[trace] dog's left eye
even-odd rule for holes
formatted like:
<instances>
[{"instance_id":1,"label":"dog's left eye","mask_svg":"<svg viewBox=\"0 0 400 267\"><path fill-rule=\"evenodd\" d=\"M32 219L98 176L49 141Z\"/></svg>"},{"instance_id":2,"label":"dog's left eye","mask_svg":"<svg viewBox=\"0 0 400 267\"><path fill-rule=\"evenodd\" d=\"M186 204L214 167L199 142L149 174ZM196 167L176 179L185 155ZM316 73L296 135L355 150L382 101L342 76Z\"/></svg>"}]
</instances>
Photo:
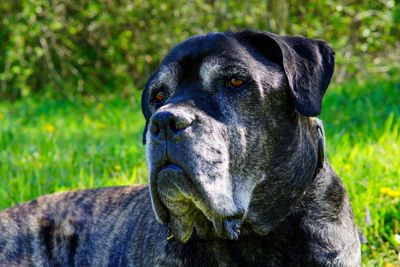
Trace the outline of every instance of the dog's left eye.
<instances>
[{"instance_id":1,"label":"dog's left eye","mask_svg":"<svg viewBox=\"0 0 400 267\"><path fill-rule=\"evenodd\" d=\"M156 101L154 102L160 103L164 101L165 99L165 93L161 91L157 92L155 95L154 93L153 99Z\"/></svg>"},{"instance_id":2,"label":"dog's left eye","mask_svg":"<svg viewBox=\"0 0 400 267\"><path fill-rule=\"evenodd\" d=\"M246 82L243 79L239 78L230 78L227 82L227 86L233 88L239 88Z\"/></svg>"}]
</instances>

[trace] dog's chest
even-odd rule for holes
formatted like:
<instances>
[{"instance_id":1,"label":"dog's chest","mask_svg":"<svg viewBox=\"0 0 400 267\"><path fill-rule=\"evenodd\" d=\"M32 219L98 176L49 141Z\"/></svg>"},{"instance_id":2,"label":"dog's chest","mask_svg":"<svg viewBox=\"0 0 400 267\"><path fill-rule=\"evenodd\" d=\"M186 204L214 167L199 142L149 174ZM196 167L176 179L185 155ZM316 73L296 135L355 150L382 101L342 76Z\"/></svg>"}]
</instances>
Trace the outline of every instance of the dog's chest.
<instances>
[{"instance_id":1,"label":"dog's chest","mask_svg":"<svg viewBox=\"0 0 400 267\"><path fill-rule=\"evenodd\" d=\"M303 264L307 254L306 245L301 237L294 239L290 236L286 235L283 233L277 233L271 236L260 238L251 238L248 240L244 240L239 244L233 245L231 256L234 262L237 262L239 266L300 266Z\"/></svg>"},{"instance_id":2,"label":"dog's chest","mask_svg":"<svg viewBox=\"0 0 400 267\"><path fill-rule=\"evenodd\" d=\"M274 233L273 235L261 238L252 236L235 241L218 240L210 241L189 241L185 246L171 241L165 248L165 253L158 254L157 264L163 266L304 266L307 253L305 250L305 245L302 238L292 239L292 235Z\"/></svg>"}]
</instances>

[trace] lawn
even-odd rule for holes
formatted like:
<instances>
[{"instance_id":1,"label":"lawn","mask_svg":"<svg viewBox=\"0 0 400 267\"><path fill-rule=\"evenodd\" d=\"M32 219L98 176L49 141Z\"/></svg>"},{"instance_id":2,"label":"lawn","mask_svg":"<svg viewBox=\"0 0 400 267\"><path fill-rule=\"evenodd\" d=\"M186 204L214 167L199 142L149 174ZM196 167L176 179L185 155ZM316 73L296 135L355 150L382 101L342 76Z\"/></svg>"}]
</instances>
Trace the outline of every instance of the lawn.
<instances>
[{"instance_id":1,"label":"lawn","mask_svg":"<svg viewBox=\"0 0 400 267\"><path fill-rule=\"evenodd\" d=\"M86 98L76 101L29 98L14 103L0 102L0 209L35 198L40 195L70 189L146 183L147 175L142 134L144 123L140 110L139 92L135 92L129 99L121 99L115 96L92 98ZM399 225L400 219L400 83L393 81L376 81L363 83L351 82L330 88L324 101L323 112L321 117L325 124L328 157L335 169L343 179L349 194L363 243L363 263L367 266L397 266L400 247Z\"/></svg>"}]
</instances>

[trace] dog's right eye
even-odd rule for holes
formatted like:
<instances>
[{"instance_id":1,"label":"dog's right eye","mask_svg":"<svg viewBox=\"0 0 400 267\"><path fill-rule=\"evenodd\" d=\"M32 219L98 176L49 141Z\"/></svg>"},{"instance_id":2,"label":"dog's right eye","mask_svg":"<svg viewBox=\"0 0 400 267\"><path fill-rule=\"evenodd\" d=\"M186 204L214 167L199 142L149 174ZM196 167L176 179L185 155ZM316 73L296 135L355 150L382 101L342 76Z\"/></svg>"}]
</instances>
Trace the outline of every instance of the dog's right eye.
<instances>
[{"instance_id":1,"label":"dog's right eye","mask_svg":"<svg viewBox=\"0 0 400 267\"><path fill-rule=\"evenodd\" d=\"M165 93L161 91L160 91L156 93L155 92L153 99L156 101L154 102L160 103L164 101L165 99Z\"/></svg>"},{"instance_id":2,"label":"dog's right eye","mask_svg":"<svg viewBox=\"0 0 400 267\"><path fill-rule=\"evenodd\" d=\"M232 78L231 80L230 78L229 84L231 87L238 88L244 83L244 81L240 79Z\"/></svg>"},{"instance_id":3,"label":"dog's right eye","mask_svg":"<svg viewBox=\"0 0 400 267\"><path fill-rule=\"evenodd\" d=\"M245 82L245 80L241 78L235 77L231 77L233 78L228 79L226 83L227 86L231 88L237 89L241 87L242 87L242 86Z\"/></svg>"}]
</instances>

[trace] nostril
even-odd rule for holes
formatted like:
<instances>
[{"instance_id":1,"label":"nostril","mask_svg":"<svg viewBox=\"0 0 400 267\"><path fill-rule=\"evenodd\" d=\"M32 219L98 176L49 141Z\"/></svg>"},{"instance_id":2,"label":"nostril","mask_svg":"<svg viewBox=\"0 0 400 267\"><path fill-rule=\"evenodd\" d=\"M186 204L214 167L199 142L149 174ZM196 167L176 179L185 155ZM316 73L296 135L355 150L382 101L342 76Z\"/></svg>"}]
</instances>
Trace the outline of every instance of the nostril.
<instances>
[{"instance_id":1,"label":"nostril","mask_svg":"<svg viewBox=\"0 0 400 267\"><path fill-rule=\"evenodd\" d=\"M175 121L173 120L172 119L169 123L169 128L174 132L176 132L180 129L177 129L177 126Z\"/></svg>"},{"instance_id":2,"label":"nostril","mask_svg":"<svg viewBox=\"0 0 400 267\"><path fill-rule=\"evenodd\" d=\"M155 135L158 135L160 132L160 128L157 122L155 121L153 121L150 127L150 132Z\"/></svg>"},{"instance_id":3,"label":"nostril","mask_svg":"<svg viewBox=\"0 0 400 267\"><path fill-rule=\"evenodd\" d=\"M180 132L190 126L194 120L194 117L193 119L185 114L178 114L168 111L160 111L153 115L152 120L149 126L149 130L153 137L161 138L162 140L174 137L180 136Z\"/></svg>"},{"instance_id":4,"label":"nostril","mask_svg":"<svg viewBox=\"0 0 400 267\"><path fill-rule=\"evenodd\" d=\"M192 121L185 117L176 117L173 121L172 119L170 126L173 131L178 132L176 131L181 130L187 128L191 125Z\"/></svg>"}]
</instances>

